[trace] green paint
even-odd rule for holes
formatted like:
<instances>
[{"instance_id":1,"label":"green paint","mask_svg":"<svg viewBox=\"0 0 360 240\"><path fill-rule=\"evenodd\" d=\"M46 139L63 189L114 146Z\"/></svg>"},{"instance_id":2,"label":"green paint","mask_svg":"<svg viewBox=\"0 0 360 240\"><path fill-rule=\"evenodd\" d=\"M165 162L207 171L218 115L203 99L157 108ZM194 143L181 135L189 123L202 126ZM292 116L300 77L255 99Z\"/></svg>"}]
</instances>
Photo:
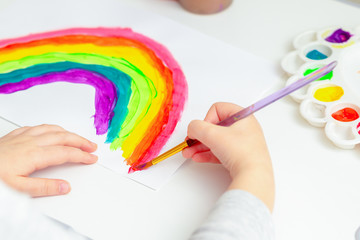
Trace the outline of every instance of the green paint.
<instances>
[{"instance_id":1,"label":"green paint","mask_svg":"<svg viewBox=\"0 0 360 240\"><path fill-rule=\"evenodd\" d=\"M333 76L333 71L330 72L322 77L316 80L317 81L327 80L331 80L331 79ZM319 69L320 68L315 68L311 69L307 69L303 74L305 76Z\"/></svg>"}]
</instances>

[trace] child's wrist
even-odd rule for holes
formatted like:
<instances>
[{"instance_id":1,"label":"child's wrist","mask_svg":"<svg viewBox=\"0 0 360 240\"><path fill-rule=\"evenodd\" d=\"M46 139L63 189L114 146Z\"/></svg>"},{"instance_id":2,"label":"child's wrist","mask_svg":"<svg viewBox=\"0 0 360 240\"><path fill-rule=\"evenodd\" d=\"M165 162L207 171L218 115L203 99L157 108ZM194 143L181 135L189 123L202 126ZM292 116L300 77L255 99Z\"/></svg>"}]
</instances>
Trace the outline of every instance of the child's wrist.
<instances>
[{"instance_id":1,"label":"child's wrist","mask_svg":"<svg viewBox=\"0 0 360 240\"><path fill-rule=\"evenodd\" d=\"M232 178L233 179L237 178L237 176L242 174L245 172L268 170L270 169L272 172L272 167L270 158L267 154L266 156L260 156L257 158L252 158L247 160L239 161L235 164L229 169L230 174Z\"/></svg>"},{"instance_id":2,"label":"child's wrist","mask_svg":"<svg viewBox=\"0 0 360 240\"><path fill-rule=\"evenodd\" d=\"M251 163L244 165L244 164L240 166L236 167L231 171L230 170L230 174L233 180L235 180L241 178L242 175L251 173L253 174L257 174L263 172L272 172L272 168L271 163L266 163L262 162L260 163Z\"/></svg>"},{"instance_id":3,"label":"child's wrist","mask_svg":"<svg viewBox=\"0 0 360 240\"><path fill-rule=\"evenodd\" d=\"M232 181L228 188L228 190L240 189L248 192L252 194L264 202L268 207L270 211L272 211L274 200L275 188L273 172L271 164L262 164L264 165L253 166L242 169L236 176L234 176Z\"/></svg>"}]
</instances>

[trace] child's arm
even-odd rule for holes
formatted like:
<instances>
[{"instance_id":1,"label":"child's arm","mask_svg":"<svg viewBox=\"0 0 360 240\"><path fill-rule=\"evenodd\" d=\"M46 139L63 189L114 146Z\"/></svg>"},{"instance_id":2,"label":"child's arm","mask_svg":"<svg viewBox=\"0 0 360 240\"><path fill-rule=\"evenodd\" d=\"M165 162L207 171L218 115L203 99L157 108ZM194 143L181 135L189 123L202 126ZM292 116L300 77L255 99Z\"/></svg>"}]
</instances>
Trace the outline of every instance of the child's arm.
<instances>
[{"instance_id":1,"label":"child's arm","mask_svg":"<svg viewBox=\"0 0 360 240\"><path fill-rule=\"evenodd\" d=\"M264 202L271 211L273 207L274 197L274 181L271 161L262 130L255 117L251 116L241 120L228 127L219 126L214 124L224 119L241 110L242 108L236 105L228 103L216 103L210 109L204 121L197 120L190 122L188 129L188 137L192 139L196 139L203 143L186 149L182 152L185 158L191 158L195 161L200 162L205 162L222 163L228 170L233 180L228 189L239 189L244 190L252 194Z\"/></svg>"},{"instance_id":2,"label":"child's arm","mask_svg":"<svg viewBox=\"0 0 360 240\"><path fill-rule=\"evenodd\" d=\"M256 239L270 240L274 238L274 229L270 212L273 208L274 196L274 181L271 161L260 125L253 116L248 117L239 121L228 127L222 127L214 124L228 117L241 110L241 107L228 103L216 103L210 109L204 121L194 121L189 124L187 137L198 140L202 143L183 150L184 157L191 158L195 161L200 162L205 162L222 163L228 170L233 180L229 187L229 191L223 194L217 203L206 221L194 232L190 239L195 240Z\"/></svg>"},{"instance_id":3,"label":"child's arm","mask_svg":"<svg viewBox=\"0 0 360 240\"><path fill-rule=\"evenodd\" d=\"M0 139L0 178L6 183L17 190L28 193L32 196L43 196L65 194L70 191L70 186L68 182L58 179L52 179L32 178L28 176L36 171L50 166L63 164L68 162L90 164L97 162L97 156L90 153L96 151L97 145L73 133L71 133L58 126L52 125L42 125L34 127L23 127L15 130Z\"/></svg>"}]
</instances>

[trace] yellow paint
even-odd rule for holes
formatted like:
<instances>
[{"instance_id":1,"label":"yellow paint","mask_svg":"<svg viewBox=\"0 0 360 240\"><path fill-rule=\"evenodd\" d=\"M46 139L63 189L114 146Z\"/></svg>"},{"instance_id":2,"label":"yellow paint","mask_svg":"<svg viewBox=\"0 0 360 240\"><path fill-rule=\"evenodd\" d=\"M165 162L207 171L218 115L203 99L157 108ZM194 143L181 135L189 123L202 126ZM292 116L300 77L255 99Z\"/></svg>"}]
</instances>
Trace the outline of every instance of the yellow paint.
<instances>
[{"instance_id":1,"label":"yellow paint","mask_svg":"<svg viewBox=\"0 0 360 240\"><path fill-rule=\"evenodd\" d=\"M144 109L142 114L144 117L134 130L131 135L128 136L122 145L122 149L126 149L123 154L123 157L128 158L142 139L142 136L146 135L146 132L151 131L149 128L151 123L152 122L162 106L163 99L167 96L167 92L165 84L167 81L163 79L161 75L153 65L153 61L150 56L144 54L144 52L134 47L120 46L98 46L91 44L64 44L62 45L44 45L20 49L13 51L2 51L1 53L0 64L5 62L22 59L27 56L31 56L49 53L50 52L75 53L81 53L98 54L100 55L118 58L123 58L140 69L144 74L152 80L155 88L158 92L157 96L152 99L151 107L148 109ZM132 85L132 90L135 90ZM113 143L116 144L116 139Z\"/></svg>"},{"instance_id":2,"label":"yellow paint","mask_svg":"<svg viewBox=\"0 0 360 240\"><path fill-rule=\"evenodd\" d=\"M343 88L342 88L338 86L330 86L328 87L320 88L315 91L314 96L317 100L324 102L332 102L340 99L344 94Z\"/></svg>"},{"instance_id":3,"label":"yellow paint","mask_svg":"<svg viewBox=\"0 0 360 240\"><path fill-rule=\"evenodd\" d=\"M326 38L330 35L332 35L330 34L334 31L332 30L328 30L324 32L323 33L321 36L324 40Z\"/></svg>"},{"instance_id":4,"label":"yellow paint","mask_svg":"<svg viewBox=\"0 0 360 240\"><path fill-rule=\"evenodd\" d=\"M350 46L354 44L356 42L354 41L349 41L345 43L332 44L331 46L335 48L345 48Z\"/></svg>"}]
</instances>

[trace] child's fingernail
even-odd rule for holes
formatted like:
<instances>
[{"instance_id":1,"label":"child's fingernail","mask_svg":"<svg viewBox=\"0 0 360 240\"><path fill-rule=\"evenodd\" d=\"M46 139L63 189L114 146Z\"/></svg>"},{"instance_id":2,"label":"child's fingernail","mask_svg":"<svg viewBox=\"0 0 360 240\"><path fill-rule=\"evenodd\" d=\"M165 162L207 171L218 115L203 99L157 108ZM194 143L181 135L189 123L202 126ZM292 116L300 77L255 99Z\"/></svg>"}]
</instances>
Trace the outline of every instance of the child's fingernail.
<instances>
[{"instance_id":1,"label":"child's fingernail","mask_svg":"<svg viewBox=\"0 0 360 240\"><path fill-rule=\"evenodd\" d=\"M92 142L91 141L91 146L95 148L97 148L97 144Z\"/></svg>"},{"instance_id":2,"label":"child's fingernail","mask_svg":"<svg viewBox=\"0 0 360 240\"><path fill-rule=\"evenodd\" d=\"M59 193L61 194L65 194L69 192L70 191L70 187L69 186L66 182L62 182L59 186Z\"/></svg>"},{"instance_id":3,"label":"child's fingernail","mask_svg":"<svg viewBox=\"0 0 360 240\"><path fill-rule=\"evenodd\" d=\"M90 161L92 162L96 162L98 160L98 156L96 155L90 154Z\"/></svg>"}]
</instances>

